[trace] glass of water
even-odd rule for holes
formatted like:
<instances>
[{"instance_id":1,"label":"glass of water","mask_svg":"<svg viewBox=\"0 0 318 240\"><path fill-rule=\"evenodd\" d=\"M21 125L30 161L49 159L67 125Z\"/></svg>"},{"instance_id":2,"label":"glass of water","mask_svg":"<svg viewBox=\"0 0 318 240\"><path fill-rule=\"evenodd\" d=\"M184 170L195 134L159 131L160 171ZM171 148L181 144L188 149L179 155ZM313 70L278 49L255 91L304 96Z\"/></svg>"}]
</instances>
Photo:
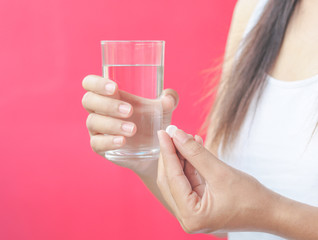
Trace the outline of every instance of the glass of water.
<instances>
[{"instance_id":1,"label":"glass of water","mask_svg":"<svg viewBox=\"0 0 318 240\"><path fill-rule=\"evenodd\" d=\"M158 159L160 149L156 131L163 129L163 112L162 105L159 99L162 93L163 89L164 57L164 41L139 41L101 41L102 55L103 77L114 81L118 84L120 100L130 103L133 107L133 115L125 120L133 122L137 125L137 130L134 136L130 137L126 137L126 143L122 148L105 152L105 157L110 160L153 160Z\"/></svg>"}]
</instances>

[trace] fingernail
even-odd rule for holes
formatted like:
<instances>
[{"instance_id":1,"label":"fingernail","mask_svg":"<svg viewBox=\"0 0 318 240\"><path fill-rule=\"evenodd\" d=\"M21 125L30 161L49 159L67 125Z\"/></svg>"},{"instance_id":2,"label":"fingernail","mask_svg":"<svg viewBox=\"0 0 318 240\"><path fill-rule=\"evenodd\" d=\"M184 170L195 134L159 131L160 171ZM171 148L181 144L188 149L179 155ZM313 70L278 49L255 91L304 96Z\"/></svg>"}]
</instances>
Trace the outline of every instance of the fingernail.
<instances>
[{"instance_id":1,"label":"fingernail","mask_svg":"<svg viewBox=\"0 0 318 240\"><path fill-rule=\"evenodd\" d=\"M122 125L122 129L127 132L132 133L134 128L134 125L133 124L125 123Z\"/></svg>"},{"instance_id":2,"label":"fingernail","mask_svg":"<svg viewBox=\"0 0 318 240\"><path fill-rule=\"evenodd\" d=\"M120 104L119 106L119 110L121 113L128 114L130 111L131 110L131 106L126 104Z\"/></svg>"},{"instance_id":3,"label":"fingernail","mask_svg":"<svg viewBox=\"0 0 318 240\"><path fill-rule=\"evenodd\" d=\"M114 83L108 83L105 85L106 93L108 94L112 94L116 91L115 90L116 87Z\"/></svg>"},{"instance_id":4,"label":"fingernail","mask_svg":"<svg viewBox=\"0 0 318 240\"><path fill-rule=\"evenodd\" d=\"M173 100L173 105L175 105L175 98L170 95L165 95L165 97L169 98L172 102Z\"/></svg>"},{"instance_id":5,"label":"fingernail","mask_svg":"<svg viewBox=\"0 0 318 240\"><path fill-rule=\"evenodd\" d=\"M121 145L123 142L124 138L122 136L118 136L113 138L113 143L117 145Z\"/></svg>"},{"instance_id":6,"label":"fingernail","mask_svg":"<svg viewBox=\"0 0 318 240\"><path fill-rule=\"evenodd\" d=\"M183 131L179 129L178 128L175 132L173 137L178 141L183 144L184 143L190 138L193 138L187 134Z\"/></svg>"}]
</instances>

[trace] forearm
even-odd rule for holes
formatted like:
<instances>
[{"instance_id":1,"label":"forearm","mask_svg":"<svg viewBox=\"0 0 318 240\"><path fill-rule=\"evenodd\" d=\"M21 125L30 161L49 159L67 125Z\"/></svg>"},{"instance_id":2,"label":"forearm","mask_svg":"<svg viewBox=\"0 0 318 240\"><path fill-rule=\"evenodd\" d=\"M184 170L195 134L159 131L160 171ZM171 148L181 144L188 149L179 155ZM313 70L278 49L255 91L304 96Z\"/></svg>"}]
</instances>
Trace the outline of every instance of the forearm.
<instances>
[{"instance_id":1,"label":"forearm","mask_svg":"<svg viewBox=\"0 0 318 240\"><path fill-rule=\"evenodd\" d=\"M242 228L248 231L263 231L289 239L298 240L318 240L318 208L289 199L273 192L269 191L268 198L264 197L264 202L261 204L251 212L252 216ZM219 237L226 237L227 234L219 234L211 233L208 235L213 235Z\"/></svg>"},{"instance_id":2,"label":"forearm","mask_svg":"<svg viewBox=\"0 0 318 240\"><path fill-rule=\"evenodd\" d=\"M274 206L275 211L273 211L273 216L272 214L273 222L271 231L275 234L289 239L300 240L306 239L307 240L318 240L318 208L311 206L298 202L292 200L284 197L279 197Z\"/></svg>"},{"instance_id":3,"label":"forearm","mask_svg":"<svg viewBox=\"0 0 318 240\"><path fill-rule=\"evenodd\" d=\"M248 213L245 218L243 226L239 226L249 231L265 232L283 237L288 239L299 240L318 240L318 208L292 200L276 193L264 187L260 187L254 198L251 198L250 208L246 207Z\"/></svg>"},{"instance_id":4,"label":"forearm","mask_svg":"<svg viewBox=\"0 0 318 240\"><path fill-rule=\"evenodd\" d=\"M151 164L147 170L142 172L135 172L143 182L146 186L159 201L163 204L166 209L173 214L172 210L171 209L164 199L158 187L157 182L157 176L158 162L157 160L151 163Z\"/></svg>"},{"instance_id":5,"label":"forearm","mask_svg":"<svg viewBox=\"0 0 318 240\"><path fill-rule=\"evenodd\" d=\"M286 238L296 240L318 240L318 208L311 206L289 199L271 191L266 188L265 187L259 195L262 200L251 212L253 216L246 221L247 222L245 230L258 231L263 231ZM157 185L157 161L143 173L138 173L138 175L143 182L159 201L174 215L171 209L164 199ZM222 238L228 237L226 233L211 233L208 235L213 235Z\"/></svg>"}]
</instances>

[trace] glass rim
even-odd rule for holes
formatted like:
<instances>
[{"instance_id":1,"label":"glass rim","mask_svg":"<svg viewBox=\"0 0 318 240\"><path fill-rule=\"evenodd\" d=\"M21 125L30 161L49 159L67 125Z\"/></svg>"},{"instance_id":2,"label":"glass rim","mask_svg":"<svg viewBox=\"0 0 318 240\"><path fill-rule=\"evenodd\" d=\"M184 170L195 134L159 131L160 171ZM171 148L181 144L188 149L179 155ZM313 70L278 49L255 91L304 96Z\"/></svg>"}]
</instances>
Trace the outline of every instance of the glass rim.
<instances>
[{"instance_id":1,"label":"glass rim","mask_svg":"<svg viewBox=\"0 0 318 240\"><path fill-rule=\"evenodd\" d=\"M115 43L117 42L122 43L135 42L139 42L144 43L142 42L149 43L165 43L165 41L163 40L101 40L101 42L100 40L101 44L110 43Z\"/></svg>"}]
</instances>

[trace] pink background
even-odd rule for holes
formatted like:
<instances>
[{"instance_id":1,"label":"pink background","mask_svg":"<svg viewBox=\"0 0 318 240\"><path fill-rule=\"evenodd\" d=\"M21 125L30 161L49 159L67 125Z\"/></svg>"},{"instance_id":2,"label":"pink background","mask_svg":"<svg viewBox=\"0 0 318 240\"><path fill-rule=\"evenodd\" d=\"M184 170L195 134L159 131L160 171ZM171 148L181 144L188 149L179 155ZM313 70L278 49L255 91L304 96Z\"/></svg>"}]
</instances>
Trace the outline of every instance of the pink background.
<instances>
[{"instance_id":1,"label":"pink background","mask_svg":"<svg viewBox=\"0 0 318 240\"><path fill-rule=\"evenodd\" d=\"M86 74L101 74L100 40L134 39L166 41L165 74L165 88L174 88L180 95L180 103L173 117L173 123L190 133L195 134L203 120L203 111L206 102L197 103L203 87L203 77L201 72L222 56L235 0L202 0L198 1L186 0L181 1L164 0L160 1L138 0L91 0L87 1L57 0L0 0L0 28L1 32L0 45L0 71L1 75L0 98L1 119L0 130L0 239L4 240L15 239L49 240L54 239L141 239L165 240L186 239L213 239L203 235L191 235L184 233L178 222L162 207L143 185L141 181L130 171L116 166L92 152L85 124L87 114L81 106L81 99L84 93L80 83Z\"/></svg>"}]
</instances>

